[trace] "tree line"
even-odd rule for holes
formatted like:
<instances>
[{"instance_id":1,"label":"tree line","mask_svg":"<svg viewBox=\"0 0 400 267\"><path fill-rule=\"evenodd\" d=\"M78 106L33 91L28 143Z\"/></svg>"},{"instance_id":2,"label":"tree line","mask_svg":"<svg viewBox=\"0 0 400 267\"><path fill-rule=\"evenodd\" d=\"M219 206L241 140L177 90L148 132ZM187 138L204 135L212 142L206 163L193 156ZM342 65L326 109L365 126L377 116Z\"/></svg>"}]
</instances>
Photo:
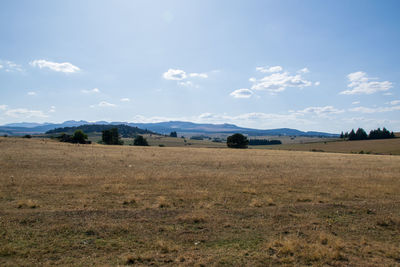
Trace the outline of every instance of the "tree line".
<instances>
[{"instance_id":1,"label":"tree line","mask_svg":"<svg viewBox=\"0 0 400 267\"><path fill-rule=\"evenodd\" d=\"M72 135L66 133L62 133L58 136L56 138L63 142L73 143L86 144L91 144L91 141L87 141L88 137L81 129L77 129ZM102 131L102 140L98 143L109 145L123 145L124 143L119 133L118 128L114 128L108 129ZM149 145L147 141L144 137L140 135L136 135L133 142L133 145L138 146L147 146Z\"/></svg>"},{"instance_id":2,"label":"tree line","mask_svg":"<svg viewBox=\"0 0 400 267\"><path fill-rule=\"evenodd\" d=\"M283 143L279 140L275 140L259 139L250 139L249 141L249 145L278 145Z\"/></svg>"},{"instance_id":3,"label":"tree line","mask_svg":"<svg viewBox=\"0 0 400 267\"><path fill-rule=\"evenodd\" d=\"M68 127L58 128L51 130L47 131L46 134L68 133L69 134L73 133L77 130L81 130L86 133L98 132L102 132L106 130L111 130L109 129L117 128L120 135L127 138L136 136L139 134L157 134L153 132L146 129L141 129L137 127L134 127L122 124L120 125L110 125L90 124L86 124L88 125L83 125L75 127Z\"/></svg>"},{"instance_id":4,"label":"tree line","mask_svg":"<svg viewBox=\"0 0 400 267\"><path fill-rule=\"evenodd\" d=\"M394 133L389 131L384 127L382 130L380 128L372 130L371 130L369 134L367 134L365 130L362 128L358 128L355 132L353 128L350 132L345 133L341 132L340 138L350 140L350 141L355 140L379 139L382 139L395 138L395 137Z\"/></svg>"}]
</instances>

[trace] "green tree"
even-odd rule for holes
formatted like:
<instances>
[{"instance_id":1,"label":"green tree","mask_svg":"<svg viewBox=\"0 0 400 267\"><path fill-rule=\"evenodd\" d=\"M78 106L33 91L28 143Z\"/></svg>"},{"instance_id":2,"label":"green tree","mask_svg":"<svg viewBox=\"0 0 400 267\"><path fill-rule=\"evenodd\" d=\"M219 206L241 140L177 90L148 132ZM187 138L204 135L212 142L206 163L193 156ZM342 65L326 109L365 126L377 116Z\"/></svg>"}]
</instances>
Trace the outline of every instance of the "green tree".
<instances>
[{"instance_id":1,"label":"green tree","mask_svg":"<svg viewBox=\"0 0 400 267\"><path fill-rule=\"evenodd\" d=\"M133 145L136 146L149 146L148 142L147 141L143 136L139 135L134 139L134 141Z\"/></svg>"},{"instance_id":2,"label":"green tree","mask_svg":"<svg viewBox=\"0 0 400 267\"><path fill-rule=\"evenodd\" d=\"M231 148L247 148L248 146L249 141L248 140L245 136L239 133L237 133L233 135L228 137L227 140L227 146Z\"/></svg>"},{"instance_id":3,"label":"green tree","mask_svg":"<svg viewBox=\"0 0 400 267\"><path fill-rule=\"evenodd\" d=\"M177 133L178 132L174 131L172 132L171 132L169 136L172 137L177 137Z\"/></svg>"},{"instance_id":4,"label":"green tree","mask_svg":"<svg viewBox=\"0 0 400 267\"><path fill-rule=\"evenodd\" d=\"M369 137L368 136L364 129L362 128L358 128L355 134L356 135L356 139L354 140L365 140Z\"/></svg>"},{"instance_id":5,"label":"green tree","mask_svg":"<svg viewBox=\"0 0 400 267\"><path fill-rule=\"evenodd\" d=\"M348 140L356 140L356 135L354 129L352 129L350 133L348 135Z\"/></svg>"},{"instance_id":6,"label":"green tree","mask_svg":"<svg viewBox=\"0 0 400 267\"><path fill-rule=\"evenodd\" d=\"M102 131L102 141L104 144L113 145L122 145L123 143L123 142L120 138L120 136L117 128L113 128L106 130Z\"/></svg>"},{"instance_id":7,"label":"green tree","mask_svg":"<svg viewBox=\"0 0 400 267\"><path fill-rule=\"evenodd\" d=\"M88 139L88 136L81 130L76 130L73 135L72 137L72 141L75 143L85 144L86 143L86 139Z\"/></svg>"}]
</instances>

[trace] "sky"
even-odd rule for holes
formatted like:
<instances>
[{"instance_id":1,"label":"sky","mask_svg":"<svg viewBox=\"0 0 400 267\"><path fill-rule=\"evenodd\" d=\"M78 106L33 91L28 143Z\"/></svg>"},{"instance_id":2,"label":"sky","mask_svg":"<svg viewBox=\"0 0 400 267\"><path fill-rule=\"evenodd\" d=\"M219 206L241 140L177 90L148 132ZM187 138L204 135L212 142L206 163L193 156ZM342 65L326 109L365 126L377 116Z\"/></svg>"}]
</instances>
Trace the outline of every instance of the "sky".
<instances>
[{"instance_id":1,"label":"sky","mask_svg":"<svg viewBox=\"0 0 400 267\"><path fill-rule=\"evenodd\" d=\"M310 131L340 132L362 127L367 130L386 126L389 130L400 131L400 15L400 1L342 0L275 1L263 0L190 0L171 1L167 0L65 1L38 1L0 0L0 125L18 122L62 122L66 120L149 122L177 120L204 123L231 123L239 126L266 129L287 127Z\"/></svg>"}]
</instances>

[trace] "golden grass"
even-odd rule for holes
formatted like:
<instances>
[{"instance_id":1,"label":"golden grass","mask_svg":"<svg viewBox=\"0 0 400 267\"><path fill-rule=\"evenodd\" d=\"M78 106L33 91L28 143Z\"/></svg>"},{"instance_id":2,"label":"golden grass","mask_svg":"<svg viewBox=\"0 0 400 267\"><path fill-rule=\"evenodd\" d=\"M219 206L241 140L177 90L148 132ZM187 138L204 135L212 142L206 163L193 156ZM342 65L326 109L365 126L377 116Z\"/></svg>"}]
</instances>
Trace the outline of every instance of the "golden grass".
<instances>
[{"instance_id":1,"label":"golden grass","mask_svg":"<svg viewBox=\"0 0 400 267\"><path fill-rule=\"evenodd\" d=\"M272 265L395 266L400 264L400 157L394 156L261 150L240 150L226 149L76 145L34 139L0 138L0 266L54 265L98 265L105 266L128 265L169 265L192 266L225 265L264 266Z\"/></svg>"},{"instance_id":2,"label":"golden grass","mask_svg":"<svg viewBox=\"0 0 400 267\"><path fill-rule=\"evenodd\" d=\"M396 155L400 155L400 138L396 138L394 139L373 140L351 141L332 141L320 142L297 144L287 144L271 146L252 146L252 148L264 148L276 150L285 150L302 151L325 152L345 153L364 154L377 154Z\"/></svg>"}]
</instances>

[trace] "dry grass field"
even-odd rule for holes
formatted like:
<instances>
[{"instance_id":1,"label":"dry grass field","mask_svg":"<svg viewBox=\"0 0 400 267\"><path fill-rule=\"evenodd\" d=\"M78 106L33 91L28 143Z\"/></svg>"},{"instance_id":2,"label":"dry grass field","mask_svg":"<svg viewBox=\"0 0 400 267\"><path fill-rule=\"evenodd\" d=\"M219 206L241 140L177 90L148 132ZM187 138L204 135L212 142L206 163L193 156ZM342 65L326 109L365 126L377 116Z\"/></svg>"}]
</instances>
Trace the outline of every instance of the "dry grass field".
<instances>
[{"instance_id":1,"label":"dry grass field","mask_svg":"<svg viewBox=\"0 0 400 267\"><path fill-rule=\"evenodd\" d=\"M223 143L213 142L209 140L192 140L188 138L179 138L181 137L175 138L162 136L152 135L143 135L146 139L148 142L150 146L157 146L161 145L167 147L190 147L205 148L209 147L214 148L225 148L226 146L226 142ZM124 144L129 145L129 144L133 144L133 138L127 138L125 139L124 140Z\"/></svg>"},{"instance_id":2,"label":"dry grass field","mask_svg":"<svg viewBox=\"0 0 400 267\"><path fill-rule=\"evenodd\" d=\"M76 145L36 139L0 138L0 266L62 265L101 266L146 265L217 266L273 266L277 265L356 266L400 266L400 156L302 152L253 149L244 150L180 147L143 147L88 145Z\"/></svg>"},{"instance_id":3,"label":"dry grass field","mask_svg":"<svg viewBox=\"0 0 400 267\"><path fill-rule=\"evenodd\" d=\"M400 138L393 139L373 140L351 141L334 141L318 142L298 144L286 144L271 146L252 146L252 148L264 148L276 150L282 150L305 151L325 152L346 153L376 154L396 155L400 155Z\"/></svg>"}]
</instances>

